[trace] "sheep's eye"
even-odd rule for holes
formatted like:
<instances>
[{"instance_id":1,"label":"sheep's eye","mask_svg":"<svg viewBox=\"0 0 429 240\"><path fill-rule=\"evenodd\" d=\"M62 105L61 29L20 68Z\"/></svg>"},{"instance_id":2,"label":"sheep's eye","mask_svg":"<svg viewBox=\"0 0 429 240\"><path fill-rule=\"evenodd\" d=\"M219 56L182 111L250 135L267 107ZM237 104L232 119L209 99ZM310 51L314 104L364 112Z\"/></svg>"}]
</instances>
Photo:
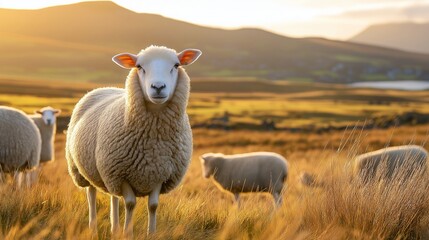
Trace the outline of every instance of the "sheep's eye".
<instances>
[{"instance_id":1,"label":"sheep's eye","mask_svg":"<svg viewBox=\"0 0 429 240\"><path fill-rule=\"evenodd\" d=\"M175 70L176 69L181 65L178 63L176 63L174 66Z\"/></svg>"},{"instance_id":2,"label":"sheep's eye","mask_svg":"<svg viewBox=\"0 0 429 240\"><path fill-rule=\"evenodd\" d=\"M143 70L143 73L145 73L145 70L143 69L141 65L140 65L135 66L139 69L137 70Z\"/></svg>"}]
</instances>

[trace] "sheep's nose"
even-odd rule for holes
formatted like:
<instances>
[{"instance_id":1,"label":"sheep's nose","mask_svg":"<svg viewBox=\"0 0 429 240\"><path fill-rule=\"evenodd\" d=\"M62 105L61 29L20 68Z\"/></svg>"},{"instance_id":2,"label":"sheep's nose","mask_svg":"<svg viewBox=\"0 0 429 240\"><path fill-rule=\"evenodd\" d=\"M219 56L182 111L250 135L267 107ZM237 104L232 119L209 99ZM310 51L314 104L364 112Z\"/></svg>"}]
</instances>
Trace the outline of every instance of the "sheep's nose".
<instances>
[{"instance_id":1,"label":"sheep's nose","mask_svg":"<svg viewBox=\"0 0 429 240\"><path fill-rule=\"evenodd\" d=\"M154 83L156 84L151 84L151 88L155 89L158 95L159 95L162 90L163 89L167 86L166 85L162 83Z\"/></svg>"},{"instance_id":2,"label":"sheep's nose","mask_svg":"<svg viewBox=\"0 0 429 240\"><path fill-rule=\"evenodd\" d=\"M47 121L47 125L51 125L51 120L49 118Z\"/></svg>"}]
</instances>

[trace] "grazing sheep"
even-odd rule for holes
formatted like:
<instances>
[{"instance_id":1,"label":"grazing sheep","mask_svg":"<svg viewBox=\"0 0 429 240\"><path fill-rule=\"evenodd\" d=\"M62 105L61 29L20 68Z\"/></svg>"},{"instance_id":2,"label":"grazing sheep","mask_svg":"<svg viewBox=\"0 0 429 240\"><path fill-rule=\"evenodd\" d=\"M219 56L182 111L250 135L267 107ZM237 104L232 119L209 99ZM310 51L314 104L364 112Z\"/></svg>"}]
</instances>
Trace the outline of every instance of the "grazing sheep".
<instances>
[{"instance_id":1,"label":"grazing sheep","mask_svg":"<svg viewBox=\"0 0 429 240\"><path fill-rule=\"evenodd\" d=\"M192 64L201 54L200 50L188 49L178 53L174 50L163 47L152 46L143 50L137 55L126 53L115 55L112 60L122 67L131 70L126 80L125 89L115 88L99 88L88 93L78 102L73 111L67 133L66 152L70 175L77 186L87 188L89 208L89 226L96 230L96 209L95 204L96 188L111 195L111 229L114 233L118 228L118 197L123 197L125 204L125 214L124 233L132 237L132 216L137 197L148 196L148 210L149 214L148 233L154 232L156 228L156 211L160 194L169 192L179 184L188 167L192 153L192 134L186 110L189 96L190 80L182 66Z\"/></svg>"},{"instance_id":2,"label":"grazing sheep","mask_svg":"<svg viewBox=\"0 0 429 240\"><path fill-rule=\"evenodd\" d=\"M41 145L41 135L35 123L22 111L10 107L0 106L0 131L1 135L0 140L0 173L15 174L15 181L19 188L21 184L21 179L20 172L32 170L38 166L40 161Z\"/></svg>"},{"instance_id":3,"label":"grazing sheep","mask_svg":"<svg viewBox=\"0 0 429 240\"><path fill-rule=\"evenodd\" d=\"M213 177L220 187L233 193L237 202L239 202L239 194L247 192L271 192L277 205L282 204L282 198L281 194L283 186L288 174L288 163L281 155L269 152L254 152L250 153L231 155L226 155L219 153L207 153L200 156L202 166L203 174L205 178Z\"/></svg>"},{"instance_id":4,"label":"grazing sheep","mask_svg":"<svg viewBox=\"0 0 429 240\"><path fill-rule=\"evenodd\" d=\"M373 179L387 179L397 178L406 179L417 173L424 173L427 168L427 164L428 152L422 147L414 145L405 145L403 146L389 147L357 156L354 161L354 167L355 175L360 176L360 179L367 182Z\"/></svg>"}]
</instances>

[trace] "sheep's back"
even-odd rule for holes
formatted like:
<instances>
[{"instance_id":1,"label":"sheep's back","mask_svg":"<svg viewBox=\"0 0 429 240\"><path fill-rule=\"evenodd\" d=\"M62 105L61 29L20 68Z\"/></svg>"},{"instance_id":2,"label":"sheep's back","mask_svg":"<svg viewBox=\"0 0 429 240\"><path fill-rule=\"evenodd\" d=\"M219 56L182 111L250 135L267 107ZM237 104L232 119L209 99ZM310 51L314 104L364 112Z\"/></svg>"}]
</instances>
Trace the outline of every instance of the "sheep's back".
<instances>
[{"instance_id":1,"label":"sheep's back","mask_svg":"<svg viewBox=\"0 0 429 240\"><path fill-rule=\"evenodd\" d=\"M0 107L0 131L1 135L0 140L0 164L3 172L12 172L19 169L30 169L38 165L40 160L41 143L41 139L39 131L33 121L23 112L19 110L7 107Z\"/></svg>"},{"instance_id":2,"label":"sheep's back","mask_svg":"<svg viewBox=\"0 0 429 240\"><path fill-rule=\"evenodd\" d=\"M124 102L124 96L125 92L123 89L115 88L100 88L92 91L87 94L78 102L73 111L67 133L66 154L69 166L69 173L72 175L73 179L81 179L81 176L84 178L94 186L106 191L106 188L97 168L96 157L97 139L100 119L106 118L106 110L111 105L118 101ZM86 182L82 180L79 182L74 181L77 185L82 187L86 186ZM120 111L120 109L116 109L114 112Z\"/></svg>"},{"instance_id":3,"label":"sheep's back","mask_svg":"<svg viewBox=\"0 0 429 240\"><path fill-rule=\"evenodd\" d=\"M427 160L428 154L426 150L419 146L400 146L398 147L393 147L382 149L357 156L355 159L355 171L364 179L371 179L377 175L384 178L391 178L394 174L404 177L410 176L417 172L421 173L427 171Z\"/></svg>"},{"instance_id":4,"label":"sheep's back","mask_svg":"<svg viewBox=\"0 0 429 240\"><path fill-rule=\"evenodd\" d=\"M287 164L285 159L279 155L269 153L258 153L254 155L248 155L237 158L226 159L225 163L220 171L226 173L224 174L220 173L220 176L224 176L221 183L224 188L232 192L252 192L281 191L284 182L287 177Z\"/></svg>"}]
</instances>

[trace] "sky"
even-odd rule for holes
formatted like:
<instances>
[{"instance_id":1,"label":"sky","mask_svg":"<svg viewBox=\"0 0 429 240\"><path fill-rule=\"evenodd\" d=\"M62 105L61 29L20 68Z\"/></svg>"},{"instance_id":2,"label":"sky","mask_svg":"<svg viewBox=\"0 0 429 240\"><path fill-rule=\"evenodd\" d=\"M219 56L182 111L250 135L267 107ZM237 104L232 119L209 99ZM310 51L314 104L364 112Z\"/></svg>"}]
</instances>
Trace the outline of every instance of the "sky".
<instances>
[{"instance_id":1,"label":"sky","mask_svg":"<svg viewBox=\"0 0 429 240\"><path fill-rule=\"evenodd\" d=\"M253 27L260 28L291 37L322 37L341 40L347 40L369 26L375 24L410 21L417 22L429 22L429 0L214 0L139 0L115 0L114 2L133 11L143 13L153 13L176 19L201 25L231 29L246 27ZM36 9L51 6L80 2L76 0L0 0L0 8Z\"/></svg>"}]
</instances>

